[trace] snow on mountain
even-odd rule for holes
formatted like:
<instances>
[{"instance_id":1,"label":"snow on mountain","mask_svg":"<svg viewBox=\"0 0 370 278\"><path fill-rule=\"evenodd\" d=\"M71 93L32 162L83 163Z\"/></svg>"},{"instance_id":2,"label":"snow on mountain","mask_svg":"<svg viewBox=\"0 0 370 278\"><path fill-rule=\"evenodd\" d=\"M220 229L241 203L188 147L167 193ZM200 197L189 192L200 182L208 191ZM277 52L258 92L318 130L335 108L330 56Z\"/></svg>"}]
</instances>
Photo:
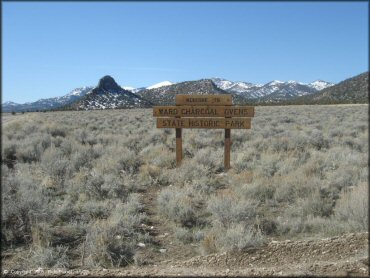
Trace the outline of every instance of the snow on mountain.
<instances>
[{"instance_id":1,"label":"snow on mountain","mask_svg":"<svg viewBox=\"0 0 370 278\"><path fill-rule=\"evenodd\" d=\"M231 93L236 94L246 99L254 99L267 98L271 96L271 101L287 99L317 92L317 91L332 85L333 84L323 81L317 81L307 84L292 80L286 81L274 80L267 83L263 85L244 82L235 82L224 79L218 78L213 78L212 80L216 85L219 88Z\"/></svg>"},{"instance_id":2,"label":"snow on mountain","mask_svg":"<svg viewBox=\"0 0 370 278\"><path fill-rule=\"evenodd\" d=\"M64 97L77 96L82 96L84 95L93 89L95 87L87 86L83 86L85 87L77 88L75 89L71 91L71 92L64 96ZM61 98L63 98L62 96Z\"/></svg>"},{"instance_id":3,"label":"snow on mountain","mask_svg":"<svg viewBox=\"0 0 370 278\"><path fill-rule=\"evenodd\" d=\"M4 107L5 105L8 106L15 106L20 104L11 101L7 101L2 104Z\"/></svg>"},{"instance_id":4,"label":"snow on mountain","mask_svg":"<svg viewBox=\"0 0 370 278\"><path fill-rule=\"evenodd\" d=\"M278 80L274 80L270 82L264 85L266 85L273 86L285 83L283 82Z\"/></svg>"},{"instance_id":5,"label":"snow on mountain","mask_svg":"<svg viewBox=\"0 0 370 278\"><path fill-rule=\"evenodd\" d=\"M308 84L307 85L319 91L332 86L335 85L335 84L328 82L320 80L317 80L313 82Z\"/></svg>"},{"instance_id":6,"label":"snow on mountain","mask_svg":"<svg viewBox=\"0 0 370 278\"><path fill-rule=\"evenodd\" d=\"M89 94L94 87L90 86L85 86L83 87L77 88L73 90L69 93L63 96L43 99L40 99L34 102L28 102L21 104L11 103L13 104L5 103L2 106L2 112L16 112L27 111L46 110L61 107L68 104L73 102L86 95Z\"/></svg>"},{"instance_id":7,"label":"snow on mountain","mask_svg":"<svg viewBox=\"0 0 370 278\"><path fill-rule=\"evenodd\" d=\"M150 86L145 89L152 89L159 88L164 86L168 86L173 84L175 84L169 81L164 81L159 83L158 83Z\"/></svg>"},{"instance_id":8,"label":"snow on mountain","mask_svg":"<svg viewBox=\"0 0 370 278\"><path fill-rule=\"evenodd\" d=\"M133 92L131 93L135 93L135 94L141 91L142 90L147 89L144 87L136 88L128 86L123 86L125 87L121 87L124 89Z\"/></svg>"},{"instance_id":9,"label":"snow on mountain","mask_svg":"<svg viewBox=\"0 0 370 278\"><path fill-rule=\"evenodd\" d=\"M220 78L219 78L212 78L212 80L216 85L219 88L223 90L227 90L231 88L234 84L234 82L224 79Z\"/></svg>"},{"instance_id":10,"label":"snow on mountain","mask_svg":"<svg viewBox=\"0 0 370 278\"><path fill-rule=\"evenodd\" d=\"M128 86L121 87L124 89L132 92L136 89L136 88Z\"/></svg>"}]
</instances>

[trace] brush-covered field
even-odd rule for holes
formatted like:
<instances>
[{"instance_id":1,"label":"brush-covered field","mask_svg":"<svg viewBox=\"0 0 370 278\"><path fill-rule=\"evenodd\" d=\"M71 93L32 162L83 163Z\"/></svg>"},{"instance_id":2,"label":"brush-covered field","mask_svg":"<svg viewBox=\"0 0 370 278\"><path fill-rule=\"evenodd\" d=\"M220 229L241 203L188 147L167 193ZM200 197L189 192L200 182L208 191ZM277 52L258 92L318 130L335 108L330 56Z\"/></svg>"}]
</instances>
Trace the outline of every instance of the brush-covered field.
<instances>
[{"instance_id":1,"label":"brush-covered field","mask_svg":"<svg viewBox=\"0 0 370 278\"><path fill-rule=\"evenodd\" d=\"M167 259L188 259L194 256L233 251L237 252L266 245L271 240L287 240L318 239L368 230L368 105L334 105L320 106L256 107L251 130L232 130L231 171L223 172L223 152L224 130L183 129L184 160L180 168L175 167L175 129L156 129L151 109L29 113L14 116L8 115L2 131L2 249L4 266L18 269L37 268L114 268L136 265L152 264Z\"/></svg>"}]
</instances>

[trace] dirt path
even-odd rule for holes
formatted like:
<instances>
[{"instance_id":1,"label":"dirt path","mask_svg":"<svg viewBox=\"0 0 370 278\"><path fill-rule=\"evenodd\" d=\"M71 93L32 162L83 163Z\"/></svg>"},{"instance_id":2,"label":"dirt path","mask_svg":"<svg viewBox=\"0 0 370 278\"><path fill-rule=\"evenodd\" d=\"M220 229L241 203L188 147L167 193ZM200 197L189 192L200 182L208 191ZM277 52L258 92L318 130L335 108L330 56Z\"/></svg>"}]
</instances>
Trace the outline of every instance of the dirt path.
<instances>
[{"instance_id":1,"label":"dirt path","mask_svg":"<svg viewBox=\"0 0 370 278\"><path fill-rule=\"evenodd\" d=\"M141 198L142 203L144 206L144 211L148 216L149 220L146 224L145 230L152 236L152 242L151 246L143 248L138 252L136 257L140 259L140 264L157 264L163 261L175 259L178 260L186 260L198 255L196 245L194 244L185 245L176 238L173 223L169 222L158 213L157 204L157 197L162 188L158 186L148 188L146 192L142 193Z\"/></svg>"},{"instance_id":2,"label":"dirt path","mask_svg":"<svg viewBox=\"0 0 370 278\"><path fill-rule=\"evenodd\" d=\"M341 275L358 275L363 276L369 274L368 257L368 233L359 233L318 240L270 242L267 246L261 248L248 250L241 252L231 252L220 254L214 254L206 256L200 256L184 261L172 261L164 262L156 267L139 268L133 267L124 271L118 271L117 275L182 275L211 276L215 275L240 276L298 275L332 275L336 276Z\"/></svg>"}]
</instances>

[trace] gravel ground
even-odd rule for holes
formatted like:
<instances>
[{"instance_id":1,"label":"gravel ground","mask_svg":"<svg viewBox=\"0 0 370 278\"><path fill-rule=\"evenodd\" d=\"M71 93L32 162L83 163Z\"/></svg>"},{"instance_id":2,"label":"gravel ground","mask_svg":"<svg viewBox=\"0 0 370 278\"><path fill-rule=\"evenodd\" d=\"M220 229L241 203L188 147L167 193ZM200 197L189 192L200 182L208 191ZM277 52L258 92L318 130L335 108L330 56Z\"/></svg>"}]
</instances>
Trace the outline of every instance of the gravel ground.
<instances>
[{"instance_id":1,"label":"gravel ground","mask_svg":"<svg viewBox=\"0 0 370 278\"><path fill-rule=\"evenodd\" d=\"M65 277L114 276L219 276L317 276L369 276L368 245L368 233L353 233L342 236L316 240L288 241L272 241L262 248L204 256L199 256L183 261L163 261L159 264L144 266L132 266L121 269L83 269L66 270L62 269L52 269L12 270L2 268L4 277L11 276L60 276Z\"/></svg>"}]
</instances>

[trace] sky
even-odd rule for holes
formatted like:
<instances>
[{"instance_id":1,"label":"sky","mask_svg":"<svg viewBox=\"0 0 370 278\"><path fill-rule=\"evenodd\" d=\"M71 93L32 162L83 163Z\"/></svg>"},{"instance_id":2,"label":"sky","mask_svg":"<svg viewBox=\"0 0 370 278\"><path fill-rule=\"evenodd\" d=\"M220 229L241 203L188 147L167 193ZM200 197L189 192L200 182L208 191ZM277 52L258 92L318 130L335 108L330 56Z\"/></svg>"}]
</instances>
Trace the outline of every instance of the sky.
<instances>
[{"instance_id":1,"label":"sky","mask_svg":"<svg viewBox=\"0 0 370 278\"><path fill-rule=\"evenodd\" d=\"M77 87L97 85L100 78L105 75L111 75L120 86L146 87L162 81L180 82L205 78L219 77L234 81L241 81L263 84L273 80L287 81L292 80L308 83L319 79L336 83L368 70L368 2L261 2L111 2L2 2L2 102L11 101L22 103L45 98L65 95Z\"/></svg>"}]
</instances>

